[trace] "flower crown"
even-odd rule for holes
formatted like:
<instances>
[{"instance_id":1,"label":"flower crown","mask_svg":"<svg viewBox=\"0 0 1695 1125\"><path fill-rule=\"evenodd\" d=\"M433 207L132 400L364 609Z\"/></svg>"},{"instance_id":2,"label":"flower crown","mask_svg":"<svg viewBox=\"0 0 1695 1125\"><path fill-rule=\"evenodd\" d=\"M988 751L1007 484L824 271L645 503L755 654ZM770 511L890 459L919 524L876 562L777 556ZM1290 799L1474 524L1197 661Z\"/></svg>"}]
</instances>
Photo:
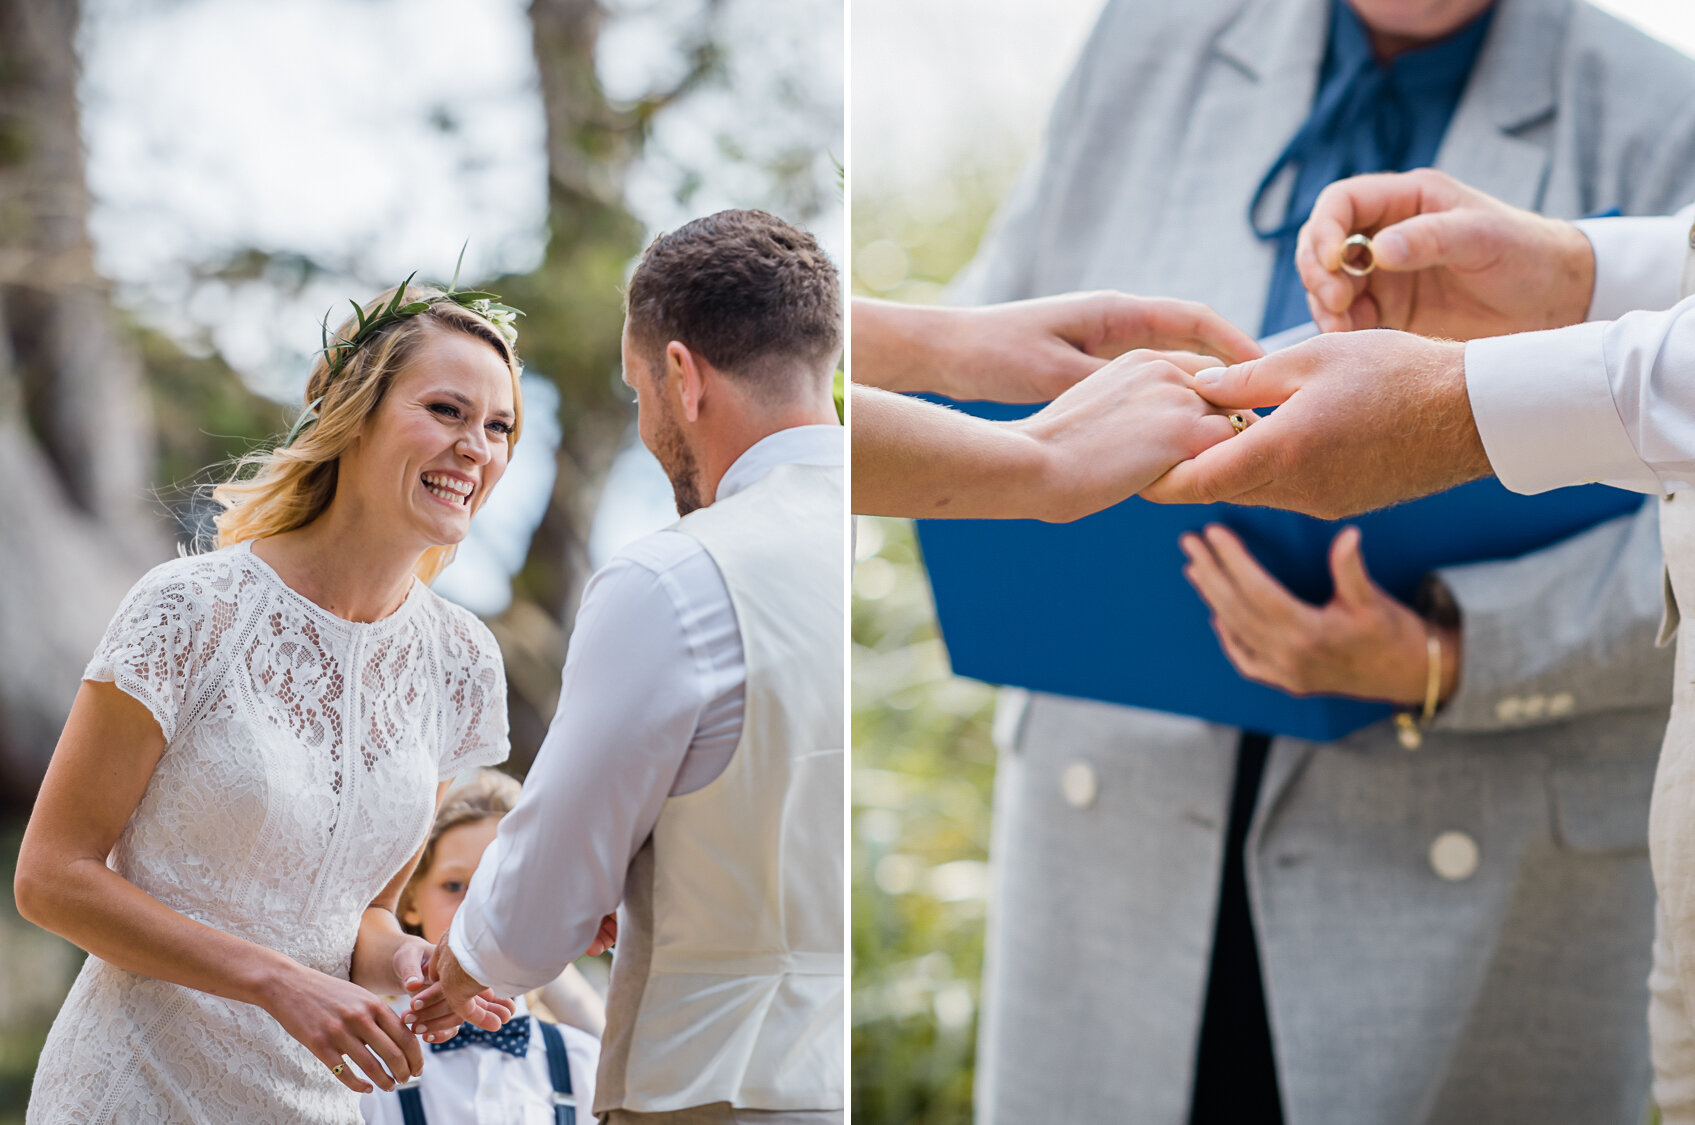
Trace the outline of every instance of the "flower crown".
<instances>
[{"instance_id":1,"label":"flower crown","mask_svg":"<svg viewBox=\"0 0 1695 1125\"><path fill-rule=\"evenodd\" d=\"M392 324L424 312L435 304L450 301L483 318L500 334L510 348L515 348L518 334L515 320L524 312L503 303L497 294L480 290L458 290L457 285L464 254L463 246L452 279L444 292L408 302L403 299L407 289L417 275L415 270L400 284L386 305L369 314L355 301L350 300L356 319L356 328L350 337L336 336L332 342L327 312L322 323L322 346L320 350L328 365L328 378L334 379L363 344ZM322 396L308 404L281 445L290 446L317 418L317 411L323 400Z\"/></svg>"}]
</instances>

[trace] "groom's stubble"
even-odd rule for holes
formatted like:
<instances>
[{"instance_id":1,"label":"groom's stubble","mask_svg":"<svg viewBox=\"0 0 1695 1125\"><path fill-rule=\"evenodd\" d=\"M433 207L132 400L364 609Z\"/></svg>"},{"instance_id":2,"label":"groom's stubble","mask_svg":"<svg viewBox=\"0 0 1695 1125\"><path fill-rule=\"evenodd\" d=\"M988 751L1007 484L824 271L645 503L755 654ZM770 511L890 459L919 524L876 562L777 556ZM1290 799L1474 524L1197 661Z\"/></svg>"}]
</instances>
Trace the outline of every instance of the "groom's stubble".
<instances>
[{"instance_id":1,"label":"groom's stubble","mask_svg":"<svg viewBox=\"0 0 1695 1125\"><path fill-rule=\"evenodd\" d=\"M671 483L679 518L704 506L701 493L698 463L684 436L682 428L668 402L662 397L656 397L658 416L652 451Z\"/></svg>"}]
</instances>

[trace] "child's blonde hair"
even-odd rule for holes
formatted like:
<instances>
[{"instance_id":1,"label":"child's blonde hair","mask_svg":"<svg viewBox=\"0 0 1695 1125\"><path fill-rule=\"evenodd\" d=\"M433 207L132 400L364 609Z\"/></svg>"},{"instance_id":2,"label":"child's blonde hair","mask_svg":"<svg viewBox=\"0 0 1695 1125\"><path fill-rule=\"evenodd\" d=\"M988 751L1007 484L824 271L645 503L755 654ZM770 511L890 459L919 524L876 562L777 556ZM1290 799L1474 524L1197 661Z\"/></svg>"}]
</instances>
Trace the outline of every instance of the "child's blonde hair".
<instances>
[{"instance_id":1,"label":"child's blonde hair","mask_svg":"<svg viewBox=\"0 0 1695 1125\"><path fill-rule=\"evenodd\" d=\"M453 786L437 814L417 865L402 890L396 912L407 932L422 936L420 927L406 922L406 916L414 910L416 890L433 866L434 853L441 837L453 828L487 819L498 819L513 809L521 792L521 785L517 780L495 769L481 769L467 781Z\"/></svg>"}]
</instances>

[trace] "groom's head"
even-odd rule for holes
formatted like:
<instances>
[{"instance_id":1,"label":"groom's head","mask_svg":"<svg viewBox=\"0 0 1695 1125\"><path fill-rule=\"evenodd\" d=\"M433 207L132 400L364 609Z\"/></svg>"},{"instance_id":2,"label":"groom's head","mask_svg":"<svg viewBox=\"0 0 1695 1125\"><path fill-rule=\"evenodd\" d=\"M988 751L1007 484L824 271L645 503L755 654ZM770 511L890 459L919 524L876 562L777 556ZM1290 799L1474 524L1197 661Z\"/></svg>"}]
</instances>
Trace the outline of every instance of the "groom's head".
<instances>
[{"instance_id":1,"label":"groom's head","mask_svg":"<svg viewBox=\"0 0 1695 1125\"><path fill-rule=\"evenodd\" d=\"M762 211L730 210L699 219L656 239L646 250L628 285L623 345L624 380L637 391L642 439L668 472L681 514L711 502L724 469L750 445L775 429L834 418L830 385L842 339L839 280L834 266L810 235Z\"/></svg>"}]
</instances>

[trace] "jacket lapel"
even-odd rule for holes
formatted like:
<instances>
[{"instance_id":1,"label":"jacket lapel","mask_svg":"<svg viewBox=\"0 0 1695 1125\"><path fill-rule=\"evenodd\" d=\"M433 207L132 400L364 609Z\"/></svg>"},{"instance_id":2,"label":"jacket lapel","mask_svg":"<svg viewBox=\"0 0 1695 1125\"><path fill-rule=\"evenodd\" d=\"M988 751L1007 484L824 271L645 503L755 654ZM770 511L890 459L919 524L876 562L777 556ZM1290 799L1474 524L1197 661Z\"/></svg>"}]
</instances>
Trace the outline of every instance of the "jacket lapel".
<instances>
[{"instance_id":1,"label":"jacket lapel","mask_svg":"<svg viewBox=\"0 0 1695 1125\"><path fill-rule=\"evenodd\" d=\"M1547 139L1552 131L1542 127L1556 114L1558 74L1546 61L1562 54L1570 7L1562 0L1500 0L1487 41L1439 151L1436 166L1468 184L1517 207L1539 210L1544 207L1550 157Z\"/></svg>"}]
</instances>

